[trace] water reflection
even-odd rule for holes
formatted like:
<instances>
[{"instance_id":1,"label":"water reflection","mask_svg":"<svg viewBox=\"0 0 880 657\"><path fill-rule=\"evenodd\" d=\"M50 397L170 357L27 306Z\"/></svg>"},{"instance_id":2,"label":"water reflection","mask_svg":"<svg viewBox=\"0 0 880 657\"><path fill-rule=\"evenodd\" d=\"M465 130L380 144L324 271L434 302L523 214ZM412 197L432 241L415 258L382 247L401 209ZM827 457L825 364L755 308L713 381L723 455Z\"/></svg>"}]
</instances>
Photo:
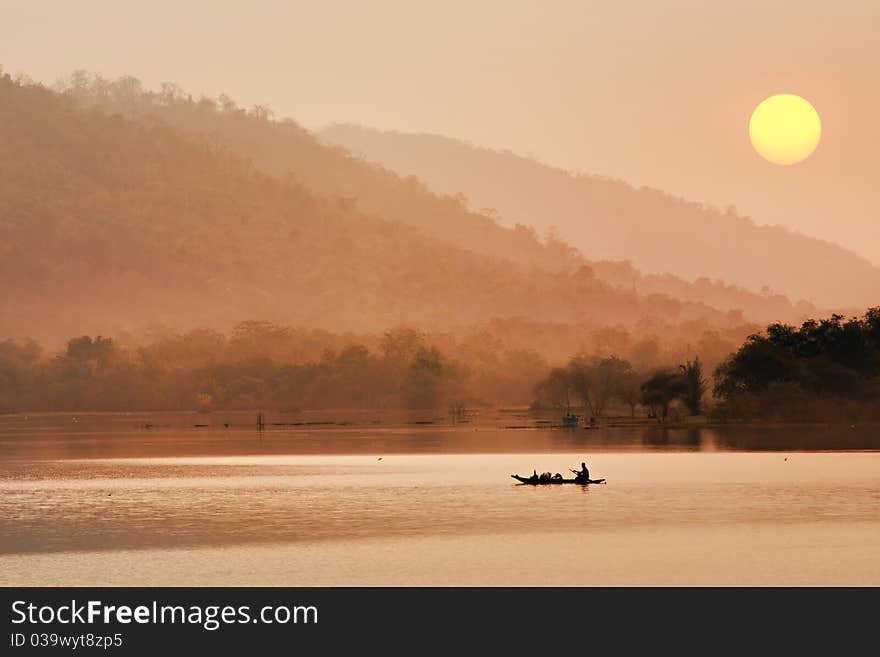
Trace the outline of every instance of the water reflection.
<instances>
[{"instance_id":1,"label":"water reflection","mask_svg":"<svg viewBox=\"0 0 880 657\"><path fill-rule=\"evenodd\" d=\"M590 453L586 458L595 477L608 477L608 485L521 486L509 478L510 472L544 469L560 471L579 462L583 453L458 454L387 455L381 462L371 455L218 456L39 461L4 468L0 482L0 554L326 541L346 541L385 537L410 539L422 536L562 532L588 537L596 532L700 526L742 525L805 523L859 523L880 521L880 454L802 453L785 457L773 453L623 451Z\"/></svg>"},{"instance_id":2,"label":"water reflection","mask_svg":"<svg viewBox=\"0 0 880 657\"><path fill-rule=\"evenodd\" d=\"M595 429L555 428L539 417L527 424L520 415L493 412L466 424L449 425L441 418L414 420L402 415L367 413L335 414L333 420L322 414L271 417L264 432L257 431L252 413L227 413L205 416L183 413L10 416L0 417L0 455L3 459L24 458L35 459L124 457L211 454L346 454L389 453L498 453L551 451L668 450L685 451L765 451L880 450L880 425L736 425L665 427L651 424L613 426Z\"/></svg>"}]
</instances>

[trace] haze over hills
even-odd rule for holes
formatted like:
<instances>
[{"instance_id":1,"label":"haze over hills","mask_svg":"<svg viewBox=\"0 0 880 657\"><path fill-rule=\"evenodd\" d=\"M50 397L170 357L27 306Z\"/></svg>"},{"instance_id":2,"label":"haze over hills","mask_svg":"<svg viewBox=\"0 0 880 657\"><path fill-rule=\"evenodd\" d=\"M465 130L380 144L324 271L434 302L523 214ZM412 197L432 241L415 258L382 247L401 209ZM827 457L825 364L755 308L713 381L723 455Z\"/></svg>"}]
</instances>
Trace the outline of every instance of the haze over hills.
<instances>
[{"instance_id":1,"label":"haze over hills","mask_svg":"<svg viewBox=\"0 0 880 657\"><path fill-rule=\"evenodd\" d=\"M510 153L490 150L445 137L384 132L351 125L332 125L317 133L328 143L339 145L404 175L417 175L439 194L464 194L475 208L492 208L503 223L527 223L542 232L554 226L560 236L593 260L630 260L637 269L656 274L667 273L690 280L702 277L716 278L756 291L768 288L797 299L807 299L820 306L839 309L874 304L880 284L880 269L865 259L835 244L801 235L777 226L762 226L730 209L724 212L647 188L636 189L624 182L591 175L578 175ZM603 277L603 268L596 267L597 276Z\"/></svg>"},{"instance_id":2,"label":"haze over hills","mask_svg":"<svg viewBox=\"0 0 880 657\"><path fill-rule=\"evenodd\" d=\"M424 230L364 212L344 198L322 198L289 176L274 177L255 168L245 155L232 152L216 132L187 136L156 117L141 115L138 121L94 107L83 107L70 97L0 75L0 307L0 335L56 340L74 335L150 326L228 328L248 318L340 331L379 331L405 322L439 331L514 317L580 326L581 335L589 328L619 325L672 334L683 325L695 340L705 329L739 327L743 318L697 303L679 301L665 295L638 295L598 280L577 254L559 244L543 245L529 231L504 229L488 218L467 213L456 202L431 195L422 187L328 149L291 122L274 125L241 110L188 101L171 105L208 126L229 121L256 131L244 143L258 143L260 121L269 136L288 134L311 148L291 156L311 165L315 179L334 180L334 163L349 162L350 171L368 170L442 213L435 224L426 210ZM497 255L467 249L439 237L446 229L441 220L473 223L470 239L491 235Z\"/></svg>"},{"instance_id":3,"label":"haze over hills","mask_svg":"<svg viewBox=\"0 0 880 657\"><path fill-rule=\"evenodd\" d=\"M272 121L271 112L265 107L240 108L228 97L194 99L171 83L158 92L146 91L134 77L111 81L79 71L58 88L82 106L97 106L138 119L160 120L188 134L198 134L241 155L263 172L280 177L291 176L315 193L334 200L345 207L417 227L424 234L463 249L555 272L575 272L589 266L596 277L628 293L661 294L726 311L742 310L746 318L759 321L798 321L816 310L808 304L794 304L782 294L756 294L720 281L703 278L693 284L670 275L645 275L623 262L593 262L558 238L540 239L529 225L502 226L501 218L467 210L468 200L457 194L434 194L415 176L403 177L381 166L353 156L341 148L327 146L292 120Z\"/></svg>"}]
</instances>

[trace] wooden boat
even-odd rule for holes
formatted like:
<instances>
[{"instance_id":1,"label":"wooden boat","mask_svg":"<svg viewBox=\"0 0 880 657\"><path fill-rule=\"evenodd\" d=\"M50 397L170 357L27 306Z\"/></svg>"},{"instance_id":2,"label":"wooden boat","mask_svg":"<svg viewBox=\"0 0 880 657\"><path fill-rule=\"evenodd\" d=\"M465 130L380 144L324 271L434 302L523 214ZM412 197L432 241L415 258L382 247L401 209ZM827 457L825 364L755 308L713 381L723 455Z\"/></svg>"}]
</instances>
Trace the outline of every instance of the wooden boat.
<instances>
[{"instance_id":1,"label":"wooden boat","mask_svg":"<svg viewBox=\"0 0 880 657\"><path fill-rule=\"evenodd\" d=\"M514 474L510 476L523 484L532 485L574 484L584 485L605 483L606 479L587 479L577 478L567 479L563 478L553 479L537 479L529 477L524 477Z\"/></svg>"}]
</instances>

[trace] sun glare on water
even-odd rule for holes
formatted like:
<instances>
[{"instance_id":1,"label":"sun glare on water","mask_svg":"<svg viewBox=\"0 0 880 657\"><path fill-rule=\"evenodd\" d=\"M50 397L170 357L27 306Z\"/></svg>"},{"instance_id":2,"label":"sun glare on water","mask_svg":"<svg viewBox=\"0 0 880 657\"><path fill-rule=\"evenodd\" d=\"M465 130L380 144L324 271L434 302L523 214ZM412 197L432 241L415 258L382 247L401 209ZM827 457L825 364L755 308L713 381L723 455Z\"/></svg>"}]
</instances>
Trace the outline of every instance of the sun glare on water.
<instances>
[{"instance_id":1,"label":"sun glare on water","mask_svg":"<svg viewBox=\"0 0 880 657\"><path fill-rule=\"evenodd\" d=\"M792 94L777 94L764 99L753 111L749 124L749 133L751 142L756 151L768 161L781 165L791 165L802 161L811 155L818 145L821 135L821 120L815 108L805 98Z\"/></svg>"}]
</instances>

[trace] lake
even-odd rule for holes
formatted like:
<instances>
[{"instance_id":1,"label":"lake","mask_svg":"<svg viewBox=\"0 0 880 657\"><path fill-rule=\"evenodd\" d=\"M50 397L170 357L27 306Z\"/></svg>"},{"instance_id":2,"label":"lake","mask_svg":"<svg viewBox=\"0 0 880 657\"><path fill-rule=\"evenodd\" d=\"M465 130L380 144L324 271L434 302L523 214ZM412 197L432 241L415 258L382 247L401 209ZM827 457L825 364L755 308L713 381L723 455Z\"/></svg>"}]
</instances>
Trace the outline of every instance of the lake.
<instances>
[{"instance_id":1,"label":"lake","mask_svg":"<svg viewBox=\"0 0 880 657\"><path fill-rule=\"evenodd\" d=\"M494 411L457 426L438 418L355 413L268 415L266 431L256 432L251 413L58 415L0 416L0 585L880 585L880 456L877 427L692 427L668 429L638 425L585 430L555 428L524 413ZM548 471L566 473L584 460L605 485L519 486L509 474Z\"/></svg>"}]
</instances>

